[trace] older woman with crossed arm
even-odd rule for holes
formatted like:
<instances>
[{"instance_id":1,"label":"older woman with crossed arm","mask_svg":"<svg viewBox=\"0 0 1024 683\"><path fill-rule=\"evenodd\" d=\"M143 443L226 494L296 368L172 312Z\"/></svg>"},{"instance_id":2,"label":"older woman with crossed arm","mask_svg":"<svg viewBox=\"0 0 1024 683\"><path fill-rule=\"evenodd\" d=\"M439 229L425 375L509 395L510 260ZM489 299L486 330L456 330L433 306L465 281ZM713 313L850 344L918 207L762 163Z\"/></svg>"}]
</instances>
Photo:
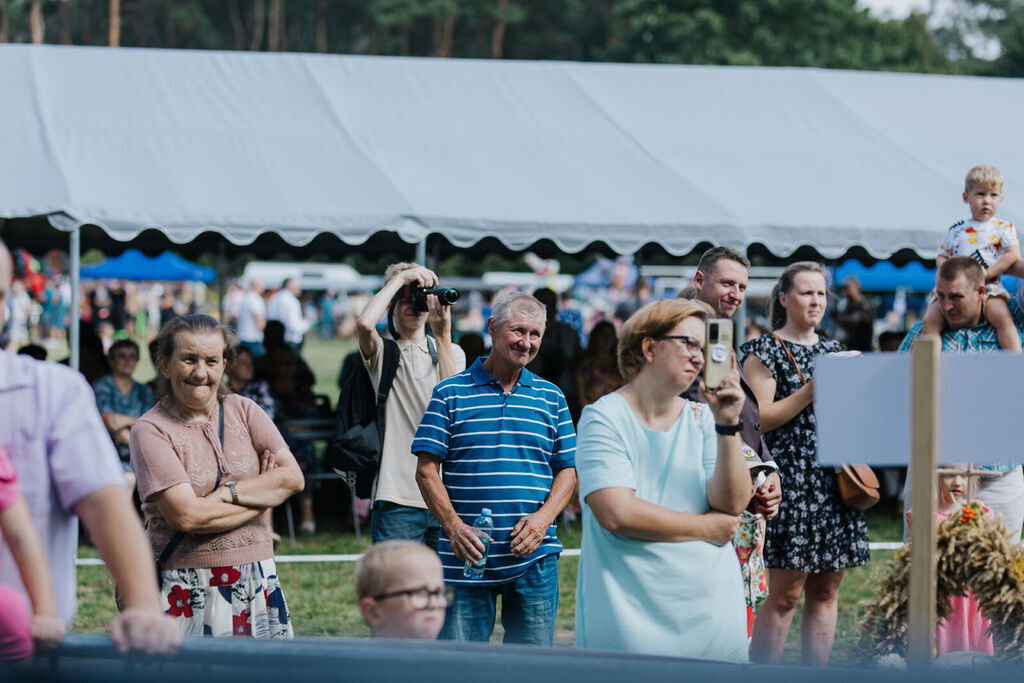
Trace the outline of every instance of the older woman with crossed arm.
<instances>
[{"instance_id":1,"label":"older woman with crossed arm","mask_svg":"<svg viewBox=\"0 0 1024 683\"><path fill-rule=\"evenodd\" d=\"M272 421L255 402L227 391L221 380L235 343L228 329L208 316L190 315L170 320L160 332L158 359L159 372L170 384L169 393L137 422L131 433L131 457L154 554L165 559L160 576L160 589L169 614L179 620L183 633L188 636L251 635L258 638L291 638L293 632L273 557L273 543L262 513L266 508L279 505L303 487L303 475Z\"/></svg>"}]
</instances>

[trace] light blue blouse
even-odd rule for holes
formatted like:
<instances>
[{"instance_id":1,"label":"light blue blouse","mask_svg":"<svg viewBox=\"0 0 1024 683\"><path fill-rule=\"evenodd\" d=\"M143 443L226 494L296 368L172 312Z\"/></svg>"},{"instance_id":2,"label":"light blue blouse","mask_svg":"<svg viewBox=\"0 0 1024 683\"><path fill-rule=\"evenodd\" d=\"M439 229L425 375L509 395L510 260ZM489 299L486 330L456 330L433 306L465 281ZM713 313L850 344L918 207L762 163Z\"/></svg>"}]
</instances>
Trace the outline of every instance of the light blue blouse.
<instances>
[{"instance_id":1,"label":"light blue blouse","mask_svg":"<svg viewBox=\"0 0 1024 683\"><path fill-rule=\"evenodd\" d=\"M739 563L731 542L719 547L704 541L676 543L643 541L608 532L598 524L589 505L583 504L583 537L577 585L576 641L579 648L606 649L730 661L747 661L746 614ZM709 511L706 485L714 470L718 450L712 411L704 404L688 402L677 421L665 432L648 429L635 417L624 398L615 392L585 408L579 425L576 463L581 501L594 491L614 486L635 489L637 497L670 509L699 514Z\"/></svg>"}]
</instances>

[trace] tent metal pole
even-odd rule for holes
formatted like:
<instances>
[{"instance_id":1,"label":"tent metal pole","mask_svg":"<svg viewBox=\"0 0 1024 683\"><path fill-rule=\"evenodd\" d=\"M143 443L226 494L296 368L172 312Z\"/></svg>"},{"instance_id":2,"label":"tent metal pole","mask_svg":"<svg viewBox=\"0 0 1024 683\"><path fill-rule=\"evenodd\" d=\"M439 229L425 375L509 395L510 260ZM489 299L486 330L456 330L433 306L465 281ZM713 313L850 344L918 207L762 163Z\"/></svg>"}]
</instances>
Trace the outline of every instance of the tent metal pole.
<instances>
[{"instance_id":1,"label":"tent metal pole","mask_svg":"<svg viewBox=\"0 0 1024 683\"><path fill-rule=\"evenodd\" d=\"M634 313L643 303L640 298L640 284L644 278L643 271L643 258L644 244L633 254L633 264L636 269L637 277L634 287L633 297Z\"/></svg>"},{"instance_id":2,"label":"tent metal pole","mask_svg":"<svg viewBox=\"0 0 1024 683\"><path fill-rule=\"evenodd\" d=\"M222 235L219 241L217 267L217 276L220 318L221 322L228 323L226 295L226 282L225 278L226 266L226 240Z\"/></svg>"},{"instance_id":3,"label":"tent metal pole","mask_svg":"<svg viewBox=\"0 0 1024 683\"><path fill-rule=\"evenodd\" d=\"M76 371L80 369L80 268L81 242L81 225L76 225L70 233L70 243L69 247L71 283L71 302L69 320L69 351L70 367Z\"/></svg>"},{"instance_id":4,"label":"tent metal pole","mask_svg":"<svg viewBox=\"0 0 1024 683\"><path fill-rule=\"evenodd\" d=\"M417 244L415 262L420 265L426 265L427 236L424 236Z\"/></svg>"},{"instance_id":5,"label":"tent metal pole","mask_svg":"<svg viewBox=\"0 0 1024 683\"><path fill-rule=\"evenodd\" d=\"M734 320L735 328L733 336L734 347L738 350L740 346L746 341L746 335L748 311L748 300L745 295L734 316ZM736 246L737 250L749 257L746 249L742 246Z\"/></svg>"}]
</instances>

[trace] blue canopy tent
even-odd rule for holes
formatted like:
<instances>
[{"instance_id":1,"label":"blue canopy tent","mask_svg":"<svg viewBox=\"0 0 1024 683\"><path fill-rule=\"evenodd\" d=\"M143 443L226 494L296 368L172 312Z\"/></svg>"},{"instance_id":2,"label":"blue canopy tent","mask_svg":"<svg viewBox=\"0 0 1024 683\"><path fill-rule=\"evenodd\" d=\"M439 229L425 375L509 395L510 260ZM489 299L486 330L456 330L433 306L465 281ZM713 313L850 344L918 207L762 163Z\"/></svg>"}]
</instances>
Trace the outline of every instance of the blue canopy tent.
<instances>
[{"instance_id":1,"label":"blue canopy tent","mask_svg":"<svg viewBox=\"0 0 1024 683\"><path fill-rule=\"evenodd\" d=\"M129 249L119 256L108 259L98 264L81 267L81 278L99 279L155 280L162 281L200 281L208 284L216 280L216 271L190 262L167 251L156 257L149 257L134 249Z\"/></svg>"},{"instance_id":2,"label":"blue canopy tent","mask_svg":"<svg viewBox=\"0 0 1024 683\"><path fill-rule=\"evenodd\" d=\"M849 276L855 276L860 283L862 290L870 292L886 292L904 289L914 292L928 293L934 288L936 271L914 261L900 268L887 261L880 261L868 267L855 260L849 260L836 267L834 274L836 283L840 283ZM1013 292L1018 288L1019 278L1004 276L1003 285L1007 290Z\"/></svg>"},{"instance_id":3,"label":"blue canopy tent","mask_svg":"<svg viewBox=\"0 0 1024 683\"><path fill-rule=\"evenodd\" d=\"M868 267L855 260L848 260L835 268L835 282L839 283L848 277L853 276L857 278L863 290L876 292L881 291L895 291L898 287L917 292L929 292L935 285L935 270L927 268L918 262L913 262L899 268L887 261L881 261Z\"/></svg>"}]
</instances>

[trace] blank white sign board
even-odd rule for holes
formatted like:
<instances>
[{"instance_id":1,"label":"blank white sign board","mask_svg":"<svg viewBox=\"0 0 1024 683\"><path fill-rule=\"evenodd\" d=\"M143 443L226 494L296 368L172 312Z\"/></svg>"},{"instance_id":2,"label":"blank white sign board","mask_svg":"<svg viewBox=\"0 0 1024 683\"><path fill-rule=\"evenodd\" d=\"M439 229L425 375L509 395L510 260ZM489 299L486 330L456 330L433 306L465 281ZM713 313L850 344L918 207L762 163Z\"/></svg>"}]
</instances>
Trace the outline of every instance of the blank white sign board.
<instances>
[{"instance_id":1,"label":"blank white sign board","mask_svg":"<svg viewBox=\"0 0 1024 683\"><path fill-rule=\"evenodd\" d=\"M818 460L821 465L860 463L883 466L909 464L911 447L911 354L878 353L851 358L823 356L817 359L814 373ZM959 354L941 354L939 361L938 460L942 464L969 463L1024 463L1024 443L1016 417L1024 406L1024 355L1007 353Z\"/></svg>"}]
</instances>

